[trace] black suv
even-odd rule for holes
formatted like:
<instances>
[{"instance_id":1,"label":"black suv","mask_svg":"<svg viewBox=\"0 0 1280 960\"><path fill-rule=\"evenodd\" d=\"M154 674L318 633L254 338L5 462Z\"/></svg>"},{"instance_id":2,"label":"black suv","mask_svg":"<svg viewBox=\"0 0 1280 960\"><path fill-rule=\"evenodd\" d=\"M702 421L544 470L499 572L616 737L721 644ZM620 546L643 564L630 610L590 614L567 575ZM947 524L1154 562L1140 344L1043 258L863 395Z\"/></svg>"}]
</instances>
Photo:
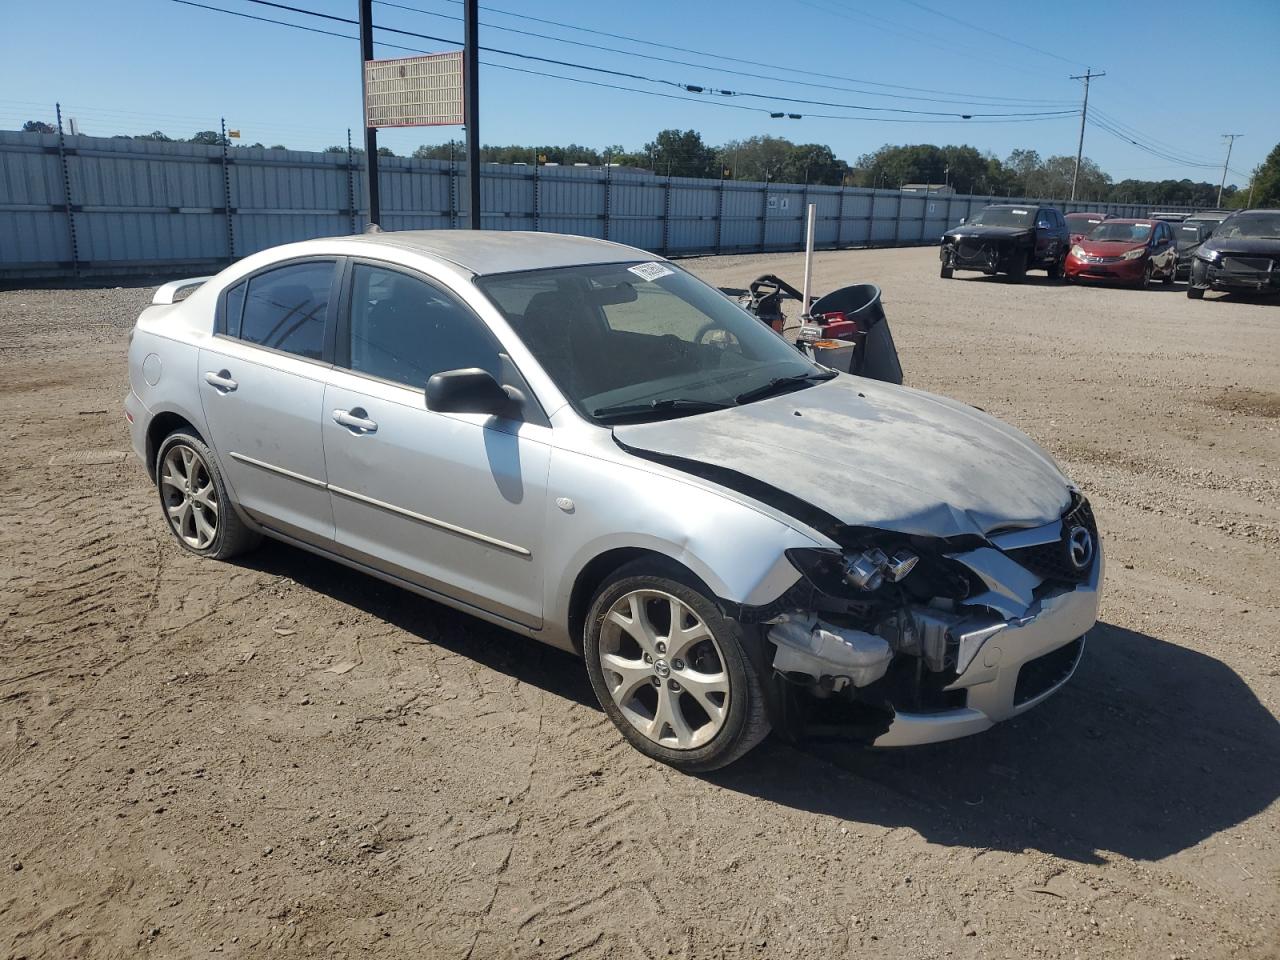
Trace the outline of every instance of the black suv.
<instances>
[{"instance_id":1,"label":"black suv","mask_svg":"<svg viewBox=\"0 0 1280 960\"><path fill-rule=\"evenodd\" d=\"M1201 299L1209 289L1280 293L1280 209L1253 209L1236 213L1223 221L1195 252L1187 294L1190 299Z\"/></svg>"},{"instance_id":2,"label":"black suv","mask_svg":"<svg viewBox=\"0 0 1280 960\"><path fill-rule=\"evenodd\" d=\"M981 271L987 274L1006 273L1011 282L1019 282L1029 269L1045 269L1050 278L1060 278L1069 244L1069 232L1064 216L1057 208L1032 204L1003 204L986 206L968 222L951 229L943 235L940 253L942 278L950 279L956 269Z\"/></svg>"}]
</instances>

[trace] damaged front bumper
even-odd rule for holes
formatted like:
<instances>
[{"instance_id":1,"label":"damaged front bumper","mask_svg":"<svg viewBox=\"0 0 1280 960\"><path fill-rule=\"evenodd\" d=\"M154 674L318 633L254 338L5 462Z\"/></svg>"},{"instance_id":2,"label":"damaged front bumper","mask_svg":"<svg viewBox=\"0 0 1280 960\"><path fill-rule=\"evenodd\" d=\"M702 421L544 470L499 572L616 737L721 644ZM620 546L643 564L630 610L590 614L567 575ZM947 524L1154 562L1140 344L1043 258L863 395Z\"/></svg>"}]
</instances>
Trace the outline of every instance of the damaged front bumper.
<instances>
[{"instance_id":1,"label":"damaged front bumper","mask_svg":"<svg viewBox=\"0 0 1280 960\"><path fill-rule=\"evenodd\" d=\"M820 700L860 705L878 716L862 733L877 746L906 746L943 741L978 733L1036 706L1071 679L1083 652L1085 634L1096 622L1105 563L1090 512L1085 503L1069 511L1060 522L992 537L989 546L946 555L973 574L974 590L962 602L911 603L851 627L849 616L794 610L773 619L767 635L775 649L773 667L778 675L799 683ZM1071 534L1092 533L1089 561L1064 571L1061 550L1069 548Z\"/></svg>"},{"instance_id":2,"label":"damaged front bumper","mask_svg":"<svg viewBox=\"0 0 1280 960\"><path fill-rule=\"evenodd\" d=\"M1100 554L1087 582L1042 598L1032 613L1005 622L1005 626L984 641L964 671L945 689L965 692L965 706L926 714L896 711L888 731L874 739L875 746L908 746L944 741L982 732L996 723L1030 710L1063 686L1072 677L1083 653L1085 634L1097 621L1103 565Z\"/></svg>"}]
</instances>

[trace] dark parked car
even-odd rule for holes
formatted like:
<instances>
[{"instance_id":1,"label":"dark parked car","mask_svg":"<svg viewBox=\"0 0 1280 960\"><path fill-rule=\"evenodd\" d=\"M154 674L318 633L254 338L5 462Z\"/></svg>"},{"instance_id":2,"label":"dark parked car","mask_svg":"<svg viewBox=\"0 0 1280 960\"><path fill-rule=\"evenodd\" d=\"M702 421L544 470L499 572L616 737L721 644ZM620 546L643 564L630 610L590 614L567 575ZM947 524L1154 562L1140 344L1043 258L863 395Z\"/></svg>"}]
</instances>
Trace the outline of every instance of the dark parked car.
<instances>
[{"instance_id":1,"label":"dark parked car","mask_svg":"<svg viewBox=\"0 0 1280 960\"><path fill-rule=\"evenodd\" d=\"M950 279L956 269L981 271L986 274L1006 273L1012 282L1019 282L1029 269L1045 269L1052 279L1061 276L1069 239L1067 223L1062 213L1056 208L1031 204L1004 204L987 206L970 220L943 234L940 253L942 278Z\"/></svg>"},{"instance_id":2,"label":"dark parked car","mask_svg":"<svg viewBox=\"0 0 1280 960\"><path fill-rule=\"evenodd\" d=\"M1111 219L1095 228L1083 241L1072 246L1065 263L1066 278L1070 281L1087 280L1131 284L1146 288L1157 277L1167 284L1174 283L1178 255L1173 232L1175 224L1156 219Z\"/></svg>"},{"instance_id":3,"label":"dark parked car","mask_svg":"<svg viewBox=\"0 0 1280 960\"><path fill-rule=\"evenodd\" d=\"M1231 216L1220 224L1196 252L1187 294L1189 298L1200 300L1209 289L1263 292L1280 292L1280 209L1242 211Z\"/></svg>"},{"instance_id":4,"label":"dark parked car","mask_svg":"<svg viewBox=\"0 0 1280 960\"><path fill-rule=\"evenodd\" d=\"M1111 214L1096 212L1074 212L1064 215L1069 231L1069 244L1076 244L1090 233L1099 224L1111 218Z\"/></svg>"},{"instance_id":5,"label":"dark parked car","mask_svg":"<svg viewBox=\"0 0 1280 960\"><path fill-rule=\"evenodd\" d=\"M1215 209L1198 211L1186 218L1183 222L1189 224L1203 225L1208 228L1205 238L1220 224L1231 216L1233 211Z\"/></svg>"},{"instance_id":6,"label":"dark parked car","mask_svg":"<svg viewBox=\"0 0 1280 960\"><path fill-rule=\"evenodd\" d=\"M1195 252L1212 233L1218 222L1194 221L1190 219L1176 225L1171 225L1174 233L1178 254L1176 273L1176 279L1181 280L1189 278Z\"/></svg>"}]
</instances>

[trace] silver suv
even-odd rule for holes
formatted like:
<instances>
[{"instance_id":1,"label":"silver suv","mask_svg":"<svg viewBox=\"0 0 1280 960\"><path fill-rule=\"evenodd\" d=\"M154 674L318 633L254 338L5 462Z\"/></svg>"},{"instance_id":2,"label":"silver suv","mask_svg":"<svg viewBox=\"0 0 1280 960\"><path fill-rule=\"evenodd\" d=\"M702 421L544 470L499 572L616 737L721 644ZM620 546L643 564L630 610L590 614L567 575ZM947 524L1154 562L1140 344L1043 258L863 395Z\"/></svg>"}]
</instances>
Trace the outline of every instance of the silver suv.
<instances>
[{"instance_id":1,"label":"silver suv","mask_svg":"<svg viewBox=\"0 0 1280 960\"><path fill-rule=\"evenodd\" d=\"M1021 433L962 403L823 369L724 296L673 264L634 248L576 237L519 232L395 232L310 241L258 252L211 278L162 286L131 333L126 418L172 532L186 551L225 560L269 535L581 656L605 713L642 753L687 770L713 769L741 756L778 724L802 731L808 716L839 714L877 745L921 744L975 733L1037 704L1071 677L1097 612L1103 558L1089 505L1044 452Z\"/></svg>"}]
</instances>

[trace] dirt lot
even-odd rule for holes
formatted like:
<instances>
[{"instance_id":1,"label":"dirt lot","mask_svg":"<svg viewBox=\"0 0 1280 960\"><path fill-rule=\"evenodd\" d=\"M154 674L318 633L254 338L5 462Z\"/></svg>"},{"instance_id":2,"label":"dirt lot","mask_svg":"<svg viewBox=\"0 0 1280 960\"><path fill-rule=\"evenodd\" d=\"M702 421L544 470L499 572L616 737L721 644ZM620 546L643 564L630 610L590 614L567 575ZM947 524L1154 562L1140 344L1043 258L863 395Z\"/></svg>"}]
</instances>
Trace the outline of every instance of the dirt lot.
<instances>
[{"instance_id":1,"label":"dirt lot","mask_svg":"<svg viewBox=\"0 0 1280 960\"><path fill-rule=\"evenodd\" d=\"M976 403L1047 445L1094 500L1110 558L1102 621L1073 684L1030 715L969 741L893 753L769 743L733 769L700 779L643 760L610 728L576 660L291 549L269 545L239 566L202 562L178 551L128 446L121 411L126 333L151 288L0 291L0 388L6 413L0 494L0 955L14 957L376 956L393 957L1047 957L1280 957L1280 304L1188 300L1177 290L1124 291L939 278L932 249L820 254L816 289L864 279L881 283L910 384ZM740 286L767 269L800 280L800 256L690 261L695 272L722 286Z\"/></svg>"}]
</instances>

